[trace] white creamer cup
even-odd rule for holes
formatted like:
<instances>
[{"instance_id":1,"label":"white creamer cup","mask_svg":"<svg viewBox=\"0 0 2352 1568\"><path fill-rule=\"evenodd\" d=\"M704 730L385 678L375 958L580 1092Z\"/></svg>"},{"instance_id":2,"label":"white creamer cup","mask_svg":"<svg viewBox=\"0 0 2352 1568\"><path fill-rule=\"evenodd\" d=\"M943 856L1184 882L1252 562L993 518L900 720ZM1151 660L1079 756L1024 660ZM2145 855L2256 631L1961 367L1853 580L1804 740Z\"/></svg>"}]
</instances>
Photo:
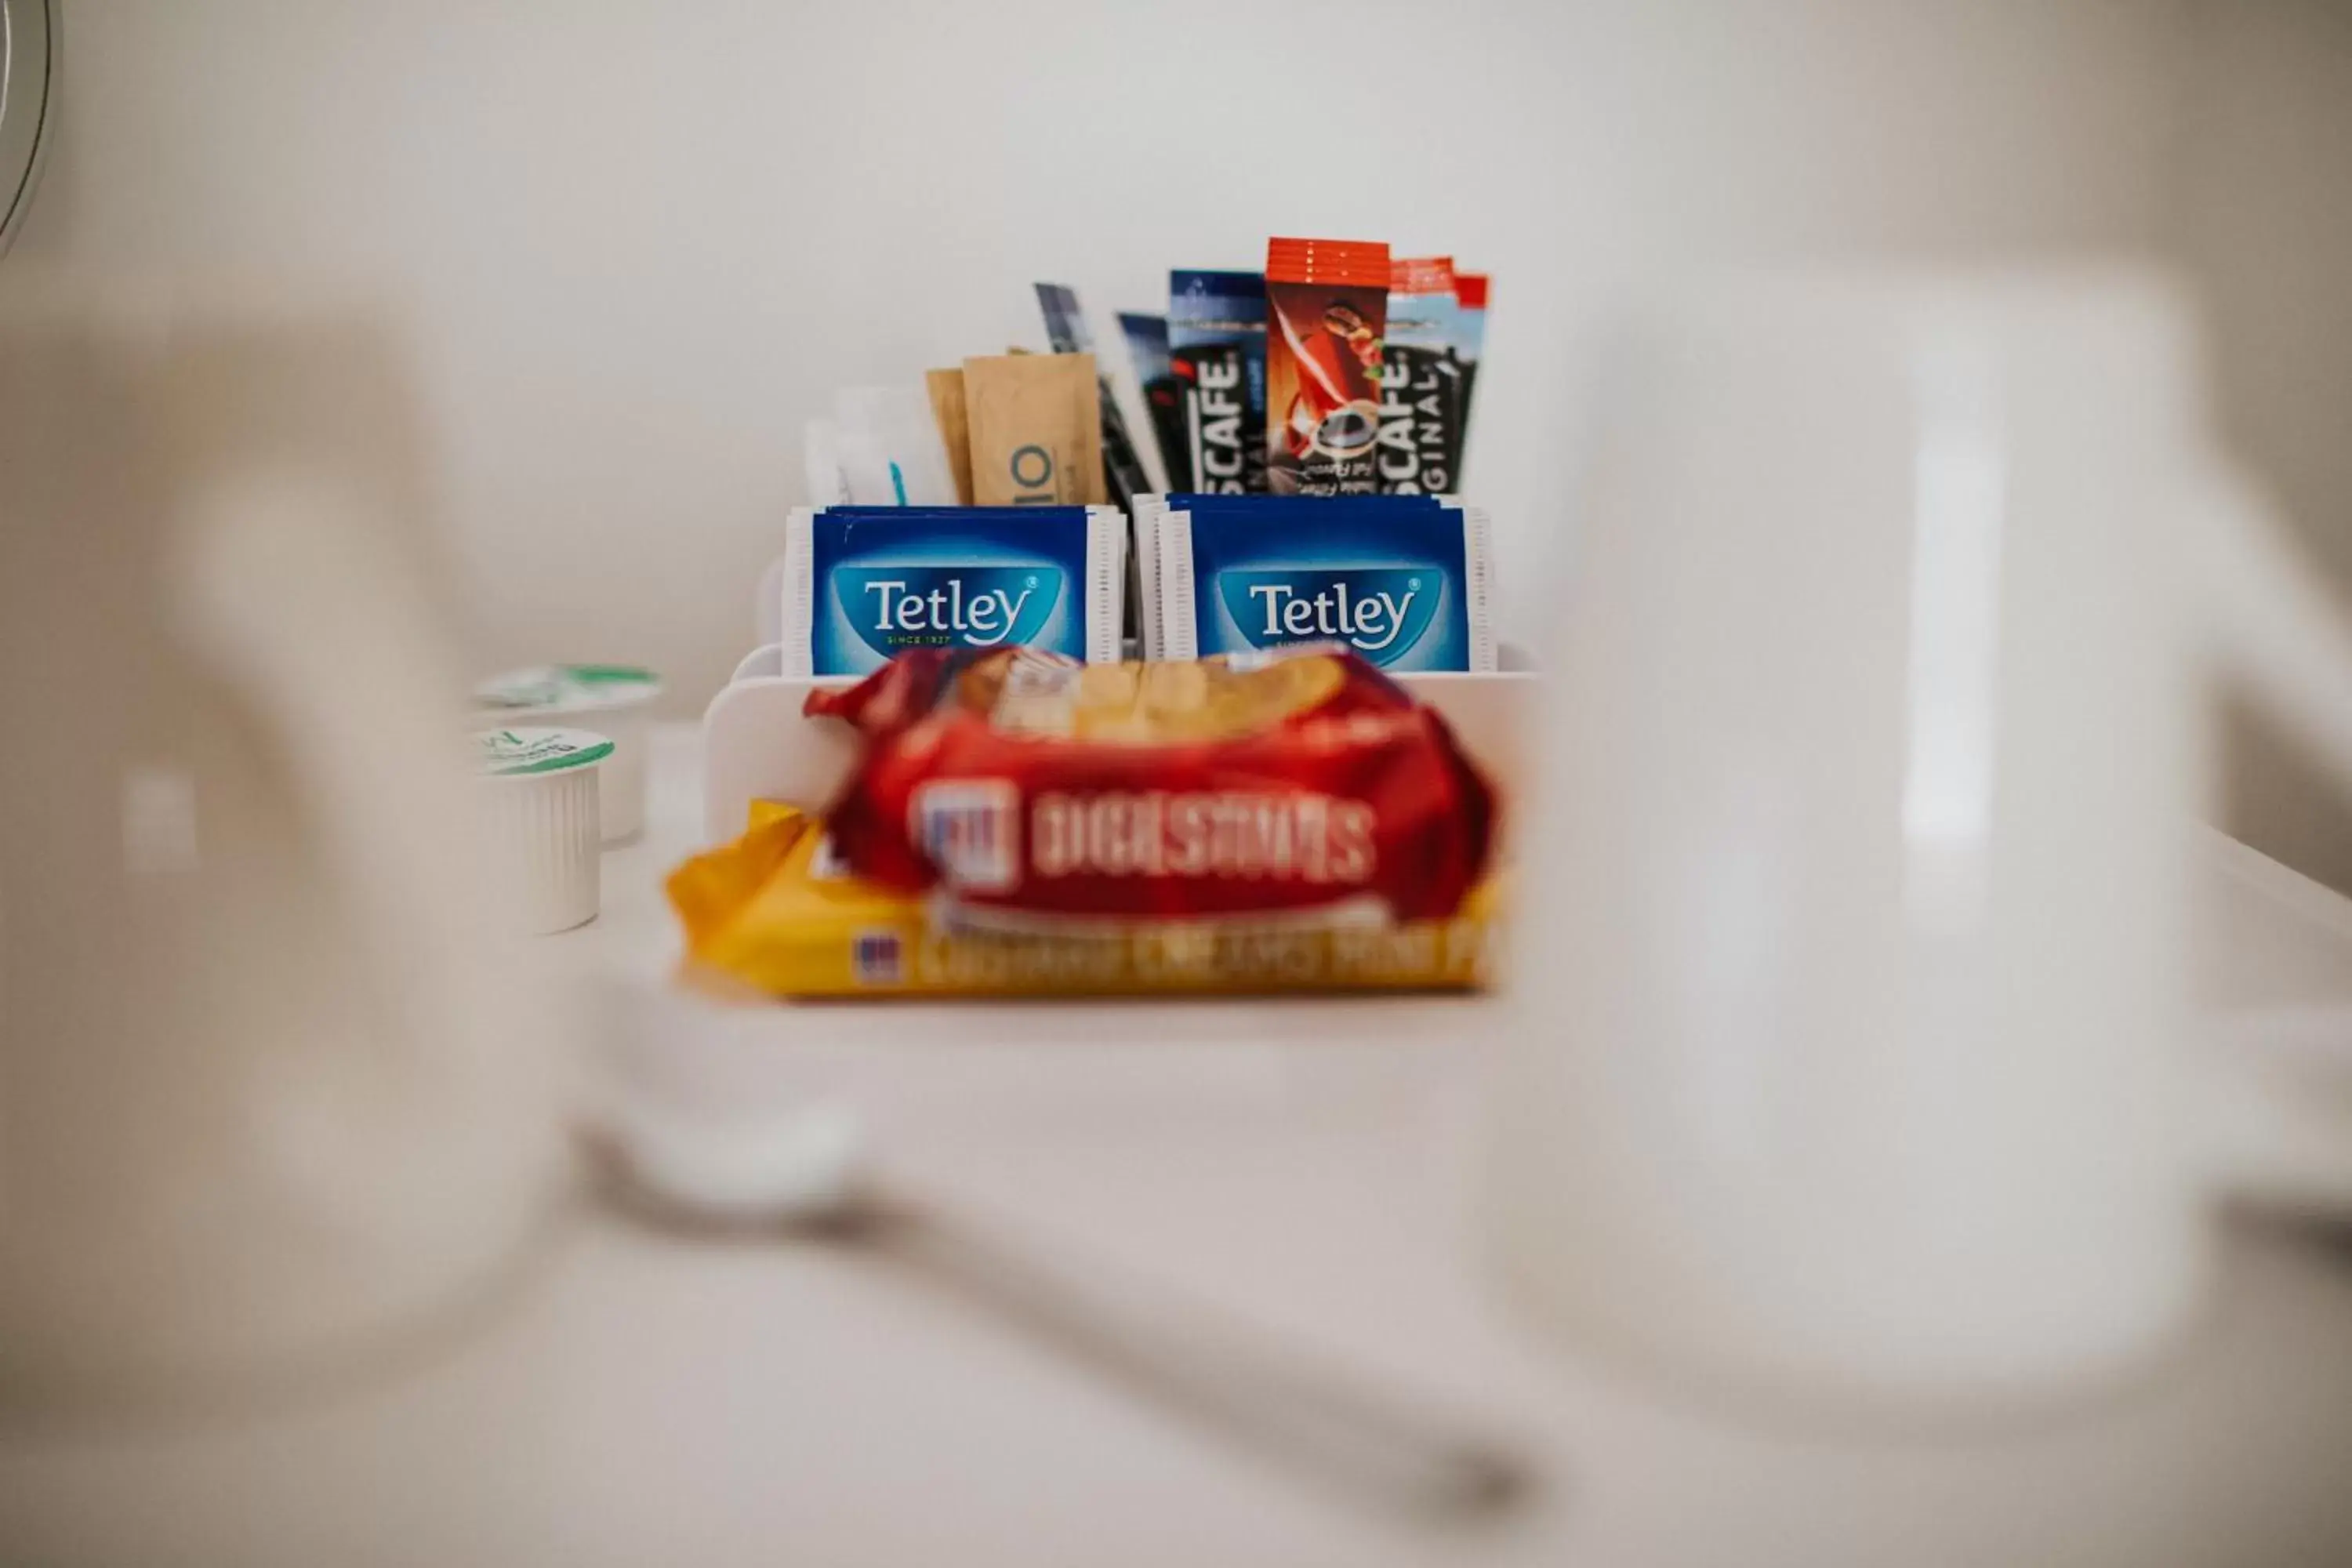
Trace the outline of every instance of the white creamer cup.
<instances>
[{"instance_id":1,"label":"white creamer cup","mask_svg":"<svg viewBox=\"0 0 2352 1568\"><path fill-rule=\"evenodd\" d=\"M611 844L630 840L642 832L649 767L647 740L652 704L665 687L653 671L630 667L605 665L547 665L516 669L484 682L475 689L476 719L479 722L546 724L584 723L614 742L614 754L602 771L602 842Z\"/></svg>"},{"instance_id":2,"label":"white creamer cup","mask_svg":"<svg viewBox=\"0 0 2352 1568\"><path fill-rule=\"evenodd\" d=\"M513 928L530 935L571 930L596 917L601 902L601 774L614 757L615 743L608 737L583 731L541 727L512 727L477 731L487 846L497 860L496 878Z\"/></svg>"}]
</instances>

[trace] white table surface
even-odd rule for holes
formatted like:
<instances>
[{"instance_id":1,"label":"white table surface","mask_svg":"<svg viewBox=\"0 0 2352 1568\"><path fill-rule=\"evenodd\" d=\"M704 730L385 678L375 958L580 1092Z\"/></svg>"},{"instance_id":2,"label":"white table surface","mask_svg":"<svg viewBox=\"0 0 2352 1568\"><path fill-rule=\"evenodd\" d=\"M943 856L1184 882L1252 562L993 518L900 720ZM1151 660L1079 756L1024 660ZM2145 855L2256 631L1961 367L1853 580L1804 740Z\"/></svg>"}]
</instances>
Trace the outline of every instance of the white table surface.
<instances>
[{"instance_id":1,"label":"white table surface","mask_svg":"<svg viewBox=\"0 0 2352 1568\"><path fill-rule=\"evenodd\" d=\"M2027 1426L1937 1439L1790 1429L1656 1386L1544 1339L1487 1290L1474 1228L1476 1001L1435 998L1334 1004L784 1006L709 1012L691 1045L748 1107L845 1093L874 1119L898 1171L1053 1246L1145 1273L1489 1415L1538 1452L1551 1485L1537 1506L1475 1533L1435 1534L1361 1510L1139 1402L989 1316L857 1255L814 1245L689 1245L584 1210L568 1213L504 1298L460 1333L335 1389L172 1430L110 1424L0 1432L0 1563L319 1568L489 1565L1086 1564L1107 1568L1571 1563L1589 1565L2057 1563L2137 1568L2352 1563L2352 1242L2270 1220L2233 1219L2213 1310L2198 1338L2130 1396ZM647 838L606 858L605 917L563 942L594 963L653 978L677 952L657 879L694 838L693 731L663 731ZM2306 1001L2352 1000L2352 968L2282 938L2231 972L2242 987Z\"/></svg>"}]
</instances>

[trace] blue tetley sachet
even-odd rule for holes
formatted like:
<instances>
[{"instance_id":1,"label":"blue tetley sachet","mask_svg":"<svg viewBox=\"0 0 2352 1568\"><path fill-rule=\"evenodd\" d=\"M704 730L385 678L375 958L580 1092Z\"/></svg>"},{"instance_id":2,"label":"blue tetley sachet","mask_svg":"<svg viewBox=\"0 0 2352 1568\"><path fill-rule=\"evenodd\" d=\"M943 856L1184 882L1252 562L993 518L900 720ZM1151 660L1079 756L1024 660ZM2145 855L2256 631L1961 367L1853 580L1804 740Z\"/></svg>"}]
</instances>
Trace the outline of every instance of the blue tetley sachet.
<instances>
[{"instance_id":1,"label":"blue tetley sachet","mask_svg":"<svg viewBox=\"0 0 2352 1568\"><path fill-rule=\"evenodd\" d=\"M1181 658L1324 642L1349 646L1375 664L1399 671L1493 670L1497 665L1491 616L1490 548L1485 513L1422 498L1194 500L1185 508L1171 507L1157 518L1160 635L1165 657Z\"/></svg>"},{"instance_id":2,"label":"blue tetley sachet","mask_svg":"<svg viewBox=\"0 0 2352 1568\"><path fill-rule=\"evenodd\" d=\"M1277 529L1286 518L1297 516L1302 498L1292 496L1176 493L1140 496L1135 510L1135 544L1140 574L1139 627L1147 658L1171 658L1163 613L1166 596L1160 578L1163 520L1172 511L1194 513L1206 509L1225 514L1243 513L1262 518ZM1343 506L1373 512L1404 510L1435 510L1447 502L1428 493L1347 497ZM1322 506L1328 498L1314 498L1314 505ZM1322 512L1310 512L1308 518L1324 517Z\"/></svg>"},{"instance_id":3,"label":"blue tetley sachet","mask_svg":"<svg viewBox=\"0 0 2352 1568\"><path fill-rule=\"evenodd\" d=\"M786 675L839 676L866 674L910 648L940 647L980 652L1011 645L1040 647L1094 663L1117 660L1122 605L1124 519L1111 508L1038 507L993 508L831 508L793 512L786 537L783 668Z\"/></svg>"}]
</instances>

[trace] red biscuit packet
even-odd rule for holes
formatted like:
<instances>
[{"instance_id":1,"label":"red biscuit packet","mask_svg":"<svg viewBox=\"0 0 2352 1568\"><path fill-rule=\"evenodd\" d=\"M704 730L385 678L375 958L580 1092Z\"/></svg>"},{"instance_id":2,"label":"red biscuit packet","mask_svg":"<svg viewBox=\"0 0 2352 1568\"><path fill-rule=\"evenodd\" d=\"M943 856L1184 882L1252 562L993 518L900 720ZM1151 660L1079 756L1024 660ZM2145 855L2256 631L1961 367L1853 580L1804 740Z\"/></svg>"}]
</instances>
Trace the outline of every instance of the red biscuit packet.
<instances>
[{"instance_id":1,"label":"red biscuit packet","mask_svg":"<svg viewBox=\"0 0 2352 1568\"><path fill-rule=\"evenodd\" d=\"M1005 924L1320 915L1414 920L1449 917L1486 869L1496 829L1494 792L1440 718L1353 654L1300 649L1236 660L1088 667L1023 648L969 658L929 649L908 653L846 691L813 693L806 710L843 718L866 732L866 752L825 816L835 850L856 875L899 892L944 891L961 917Z\"/></svg>"}]
</instances>

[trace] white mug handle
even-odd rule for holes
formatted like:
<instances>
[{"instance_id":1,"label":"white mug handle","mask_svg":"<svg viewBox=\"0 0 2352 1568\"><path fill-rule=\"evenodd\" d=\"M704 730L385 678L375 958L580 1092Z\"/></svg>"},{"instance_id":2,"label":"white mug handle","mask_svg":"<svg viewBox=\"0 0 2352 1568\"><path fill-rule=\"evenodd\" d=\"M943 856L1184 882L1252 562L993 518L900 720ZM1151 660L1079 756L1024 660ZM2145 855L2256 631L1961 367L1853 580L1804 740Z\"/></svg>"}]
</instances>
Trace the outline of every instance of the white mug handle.
<instances>
[{"instance_id":1,"label":"white mug handle","mask_svg":"<svg viewBox=\"0 0 2352 1568\"><path fill-rule=\"evenodd\" d=\"M2206 662L2265 713L2299 738L2342 780L2352 803L2352 623L2293 544L2273 506L2242 477L2217 464L2210 489L2189 510L2191 584L2204 613ZM2260 1017L2224 1032L2196 1109L2200 1130L2224 1187L2274 1202L2352 1210L2352 1071L2341 1064L2352 1039L2325 1049L2308 1037L2315 1031L2352 1031L2342 1015Z\"/></svg>"},{"instance_id":2,"label":"white mug handle","mask_svg":"<svg viewBox=\"0 0 2352 1568\"><path fill-rule=\"evenodd\" d=\"M458 684L409 566L366 516L373 500L358 479L280 457L199 476L175 523L169 599L187 645L235 685L271 729L312 810L320 850L383 974L403 977L378 1000L402 1013L408 1058L394 1068L412 1083L445 1089L486 1071L471 1044L487 1031L475 1013L493 1001L475 980L486 935L470 855L476 825L463 770Z\"/></svg>"}]
</instances>

